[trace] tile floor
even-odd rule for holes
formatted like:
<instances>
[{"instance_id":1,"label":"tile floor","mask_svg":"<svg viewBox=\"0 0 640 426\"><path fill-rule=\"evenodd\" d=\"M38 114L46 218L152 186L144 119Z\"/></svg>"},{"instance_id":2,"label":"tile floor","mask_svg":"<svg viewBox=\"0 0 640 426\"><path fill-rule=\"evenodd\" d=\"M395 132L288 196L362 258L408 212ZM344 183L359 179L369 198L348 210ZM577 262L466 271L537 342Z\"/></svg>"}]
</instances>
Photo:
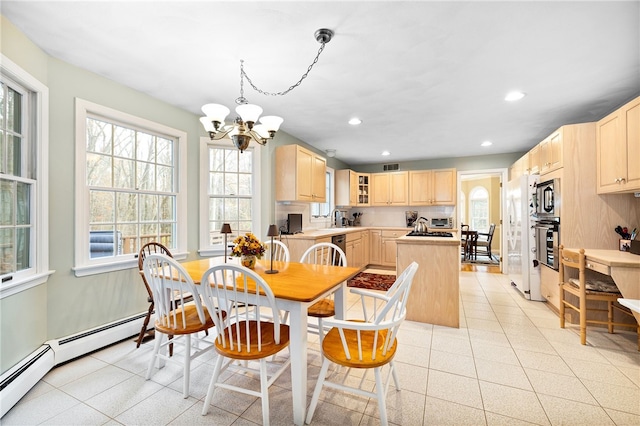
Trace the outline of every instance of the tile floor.
<instances>
[{"instance_id":1,"label":"tile floor","mask_svg":"<svg viewBox=\"0 0 640 426\"><path fill-rule=\"evenodd\" d=\"M399 351L396 360L402 390L398 393L391 385L387 400L390 423L400 425L640 425L640 354L637 350L635 332L624 331L611 335L599 330L589 329L587 346L581 346L575 327L560 330L557 316L542 303L525 301L510 285L506 276L479 272L461 272L461 327L456 329L406 321L402 326ZM52 370L0 421L1 425L73 425L142 425L181 424L252 425L261 423L260 401L255 398L217 391L207 417L200 415L214 356L197 360L193 369L190 398L182 399L180 369L170 365L156 372L150 381L143 379L151 347L150 342L137 349L130 339ZM379 423L377 404L367 398L324 390L312 424L325 425L374 425ZM270 390L271 424L288 426L292 421L289 375L285 373ZM309 399L321 364L316 335L310 335L309 372ZM357 299L352 299L349 312L358 313ZM229 380L252 380L230 375Z\"/></svg>"}]
</instances>

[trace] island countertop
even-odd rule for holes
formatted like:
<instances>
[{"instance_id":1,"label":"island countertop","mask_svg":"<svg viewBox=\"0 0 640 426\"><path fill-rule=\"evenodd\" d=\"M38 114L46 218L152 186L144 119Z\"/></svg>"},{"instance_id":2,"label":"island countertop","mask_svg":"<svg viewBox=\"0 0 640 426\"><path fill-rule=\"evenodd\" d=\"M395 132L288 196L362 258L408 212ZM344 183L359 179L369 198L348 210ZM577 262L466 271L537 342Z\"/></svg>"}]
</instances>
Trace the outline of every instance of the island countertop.
<instances>
[{"instance_id":1,"label":"island countertop","mask_svg":"<svg viewBox=\"0 0 640 426\"><path fill-rule=\"evenodd\" d=\"M412 236L406 236L399 237L395 240L397 244L428 245L449 245L460 246L460 240L455 233L453 237L434 237Z\"/></svg>"}]
</instances>

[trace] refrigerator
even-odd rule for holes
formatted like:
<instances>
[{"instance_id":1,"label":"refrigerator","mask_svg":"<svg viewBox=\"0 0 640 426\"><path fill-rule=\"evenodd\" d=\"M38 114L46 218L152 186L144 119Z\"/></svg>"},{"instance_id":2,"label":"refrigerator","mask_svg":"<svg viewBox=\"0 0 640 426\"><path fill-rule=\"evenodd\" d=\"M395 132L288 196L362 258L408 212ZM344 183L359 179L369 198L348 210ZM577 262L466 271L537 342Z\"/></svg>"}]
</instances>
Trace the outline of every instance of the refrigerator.
<instances>
[{"instance_id":1,"label":"refrigerator","mask_svg":"<svg viewBox=\"0 0 640 426\"><path fill-rule=\"evenodd\" d=\"M535 255L536 247L535 229L536 213L536 187L539 180L539 175L526 175L508 182L507 193L507 214L508 218L506 230L507 236L507 270L511 284L521 292L525 299L536 301L544 301L540 287L540 265Z\"/></svg>"}]
</instances>

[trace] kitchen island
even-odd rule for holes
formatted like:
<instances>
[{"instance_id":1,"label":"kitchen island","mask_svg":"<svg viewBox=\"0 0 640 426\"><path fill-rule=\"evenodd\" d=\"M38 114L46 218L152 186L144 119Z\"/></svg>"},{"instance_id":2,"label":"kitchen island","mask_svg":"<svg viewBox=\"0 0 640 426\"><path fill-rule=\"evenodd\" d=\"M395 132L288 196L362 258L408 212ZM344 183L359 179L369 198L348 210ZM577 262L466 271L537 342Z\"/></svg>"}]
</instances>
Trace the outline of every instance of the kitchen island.
<instances>
[{"instance_id":1,"label":"kitchen island","mask_svg":"<svg viewBox=\"0 0 640 426\"><path fill-rule=\"evenodd\" d=\"M397 270L399 274L414 261L419 264L407 303L407 320L459 328L459 282L460 260L460 240L454 233L454 237L420 237L404 236L397 239Z\"/></svg>"}]
</instances>

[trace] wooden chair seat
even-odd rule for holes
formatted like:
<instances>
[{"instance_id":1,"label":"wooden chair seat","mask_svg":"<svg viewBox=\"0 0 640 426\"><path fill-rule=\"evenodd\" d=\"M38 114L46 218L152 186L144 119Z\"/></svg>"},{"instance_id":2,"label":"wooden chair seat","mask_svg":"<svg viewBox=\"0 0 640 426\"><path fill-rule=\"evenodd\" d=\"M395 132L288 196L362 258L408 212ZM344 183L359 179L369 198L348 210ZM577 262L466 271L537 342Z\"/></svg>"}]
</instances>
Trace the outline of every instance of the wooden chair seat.
<instances>
[{"instance_id":1,"label":"wooden chair seat","mask_svg":"<svg viewBox=\"0 0 640 426\"><path fill-rule=\"evenodd\" d=\"M330 317L335 316L335 302L331 299L322 299L314 304L308 308L308 315L315 317Z\"/></svg>"},{"instance_id":2,"label":"wooden chair seat","mask_svg":"<svg viewBox=\"0 0 640 426\"><path fill-rule=\"evenodd\" d=\"M213 320L205 307L203 307L206 319L204 324L201 323L195 304L191 303L186 303L183 309L169 312L169 316L175 316L175 327L169 325L174 321L170 321L165 317L156 319L155 324L155 329L160 332L170 335L179 335L196 333L200 331L205 331L214 326ZM183 316L186 320L183 324Z\"/></svg>"},{"instance_id":3,"label":"wooden chair seat","mask_svg":"<svg viewBox=\"0 0 640 426\"><path fill-rule=\"evenodd\" d=\"M337 364L351 368L373 368L382 366L390 362L393 358L396 352L397 346L397 339L386 350L384 354L384 344L386 341L388 330L368 330L360 331L360 341L358 341L358 331L351 329L343 329L348 348L350 355L350 360L346 355L338 328L332 328L325 336L322 345L323 354L329 360ZM357 355L359 350L363 351L361 358ZM374 352L374 340L377 338Z\"/></svg>"},{"instance_id":4,"label":"wooden chair seat","mask_svg":"<svg viewBox=\"0 0 640 426\"><path fill-rule=\"evenodd\" d=\"M228 345L222 344L220 338L216 339L215 347L217 352L222 355L229 358L241 360L250 360L259 359L276 354L289 345L289 326L284 324L280 324L280 341L278 344L274 339L274 323L270 322L261 321L260 328L260 339L258 339L258 321L244 321L229 326L223 331ZM231 346L229 342L237 342L241 342L240 346L236 345ZM247 340L247 322L250 336ZM258 342L261 341L261 351L258 350Z\"/></svg>"}]
</instances>

